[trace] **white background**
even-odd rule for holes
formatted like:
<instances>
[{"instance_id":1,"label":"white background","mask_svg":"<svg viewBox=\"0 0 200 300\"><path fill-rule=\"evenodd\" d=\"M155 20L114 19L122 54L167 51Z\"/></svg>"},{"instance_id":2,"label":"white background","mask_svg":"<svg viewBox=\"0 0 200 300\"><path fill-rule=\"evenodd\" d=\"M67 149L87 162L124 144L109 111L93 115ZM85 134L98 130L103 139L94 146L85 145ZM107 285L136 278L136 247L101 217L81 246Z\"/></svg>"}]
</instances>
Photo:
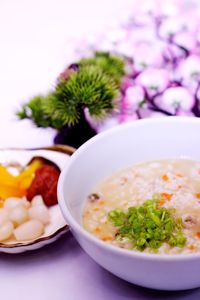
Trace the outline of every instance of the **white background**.
<instances>
[{"instance_id":1,"label":"white background","mask_svg":"<svg viewBox=\"0 0 200 300\"><path fill-rule=\"evenodd\" d=\"M15 113L22 103L26 102L31 96L41 93L45 93L53 86L57 76L72 59L73 47L74 41L81 39L90 39L97 33L101 31L125 16L129 10L133 1L129 0L118 0L114 1L104 0L18 0L0 0L0 127L1 133L0 147L13 146L30 147L47 145L51 144L55 132L52 130L35 129L29 121L16 122Z\"/></svg>"}]
</instances>

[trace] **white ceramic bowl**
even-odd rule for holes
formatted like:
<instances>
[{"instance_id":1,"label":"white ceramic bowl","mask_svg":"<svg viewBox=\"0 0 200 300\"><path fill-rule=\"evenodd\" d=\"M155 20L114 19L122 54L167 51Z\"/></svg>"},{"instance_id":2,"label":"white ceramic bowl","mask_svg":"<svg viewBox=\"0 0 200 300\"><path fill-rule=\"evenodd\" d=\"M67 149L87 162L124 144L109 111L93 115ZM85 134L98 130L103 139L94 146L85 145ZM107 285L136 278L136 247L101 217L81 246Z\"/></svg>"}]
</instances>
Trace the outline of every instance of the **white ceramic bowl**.
<instances>
[{"instance_id":1,"label":"white ceramic bowl","mask_svg":"<svg viewBox=\"0 0 200 300\"><path fill-rule=\"evenodd\" d=\"M82 210L85 199L95 185L105 177L120 169L124 168L140 161L155 160L164 158L179 157L189 157L200 161L200 119L194 118L166 117L168 118L151 119L147 119L119 126L96 136L87 142L76 151L72 156L69 163L61 174L58 185L58 196L60 205L64 216L74 235L84 250L99 264L114 274L132 283L146 287L167 290L180 290L200 287L200 253L192 254L170 255L149 254L128 250L118 248L99 240L87 232L81 225L82 219Z\"/></svg>"}]
</instances>

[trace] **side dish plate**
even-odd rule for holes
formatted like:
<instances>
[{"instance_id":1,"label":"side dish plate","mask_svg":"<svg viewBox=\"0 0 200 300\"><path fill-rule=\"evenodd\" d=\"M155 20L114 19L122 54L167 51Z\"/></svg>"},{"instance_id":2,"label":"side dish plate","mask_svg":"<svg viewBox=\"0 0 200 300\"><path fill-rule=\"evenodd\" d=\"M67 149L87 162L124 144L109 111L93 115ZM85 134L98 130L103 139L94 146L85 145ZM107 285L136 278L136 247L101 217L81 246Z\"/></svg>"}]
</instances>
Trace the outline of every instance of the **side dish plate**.
<instances>
[{"instance_id":1,"label":"side dish plate","mask_svg":"<svg viewBox=\"0 0 200 300\"><path fill-rule=\"evenodd\" d=\"M70 157L73 153L75 149L69 146L63 145L55 145L50 147L31 149L0 149L0 164L7 166L11 168L18 168L26 166L32 159L34 157L41 157L46 159L54 163L62 170L65 165L67 164ZM0 252L9 253L19 253L40 248L57 240L60 236L69 231L69 227L63 217L60 209L58 203L56 205L49 207L50 219L50 224L46 225L44 234L40 237L34 240L26 242L18 242L13 239L0 243Z\"/></svg>"}]
</instances>

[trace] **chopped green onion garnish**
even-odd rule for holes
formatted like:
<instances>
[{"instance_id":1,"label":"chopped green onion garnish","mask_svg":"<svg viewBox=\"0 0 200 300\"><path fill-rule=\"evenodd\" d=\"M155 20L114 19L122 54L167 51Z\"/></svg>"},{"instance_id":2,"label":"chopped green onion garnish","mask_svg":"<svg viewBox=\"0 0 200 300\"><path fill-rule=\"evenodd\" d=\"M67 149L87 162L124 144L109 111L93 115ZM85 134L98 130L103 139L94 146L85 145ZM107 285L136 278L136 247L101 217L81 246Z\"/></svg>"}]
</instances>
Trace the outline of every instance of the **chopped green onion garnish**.
<instances>
[{"instance_id":1,"label":"chopped green onion garnish","mask_svg":"<svg viewBox=\"0 0 200 300\"><path fill-rule=\"evenodd\" d=\"M169 209L159 206L159 202L154 196L152 200L148 200L142 205L128 208L128 211L124 211L120 209L113 210L108 214L108 218L113 224L118 229L116 237L118 239L128 238L132 243L134 248L138 250L142 251L147 247L155 251L164 243L168 244L172 247L185 247L186 239L182 231L183 227L181 218L176 218L174 215L175 210L170 208Z\"/></svg>"}]
</instances>

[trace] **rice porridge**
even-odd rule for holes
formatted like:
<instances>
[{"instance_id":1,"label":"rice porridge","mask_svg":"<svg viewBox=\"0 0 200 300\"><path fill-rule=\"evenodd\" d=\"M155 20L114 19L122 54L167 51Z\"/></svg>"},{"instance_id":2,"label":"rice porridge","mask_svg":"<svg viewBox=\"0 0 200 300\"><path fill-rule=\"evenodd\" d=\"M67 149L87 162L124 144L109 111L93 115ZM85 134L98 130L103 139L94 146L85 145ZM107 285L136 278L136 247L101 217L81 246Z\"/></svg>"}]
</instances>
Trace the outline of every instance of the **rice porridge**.
<instances>
[{"instance_id":1,"label":"rice porridge","mask_svg":"<svg viewBox=\"0 0 200 300\"><path fill-rule=\"evenodd\" d=\"M105 179L94 188L86 201L83 212L83 225L85 229L98 238L115 246L128 249L144 251L150 253L171 254L200 252L200 162L188 159L180 159L178 158L146 162L137 164L127 169L122 170Z\"/></svg>"}]
</instances>

